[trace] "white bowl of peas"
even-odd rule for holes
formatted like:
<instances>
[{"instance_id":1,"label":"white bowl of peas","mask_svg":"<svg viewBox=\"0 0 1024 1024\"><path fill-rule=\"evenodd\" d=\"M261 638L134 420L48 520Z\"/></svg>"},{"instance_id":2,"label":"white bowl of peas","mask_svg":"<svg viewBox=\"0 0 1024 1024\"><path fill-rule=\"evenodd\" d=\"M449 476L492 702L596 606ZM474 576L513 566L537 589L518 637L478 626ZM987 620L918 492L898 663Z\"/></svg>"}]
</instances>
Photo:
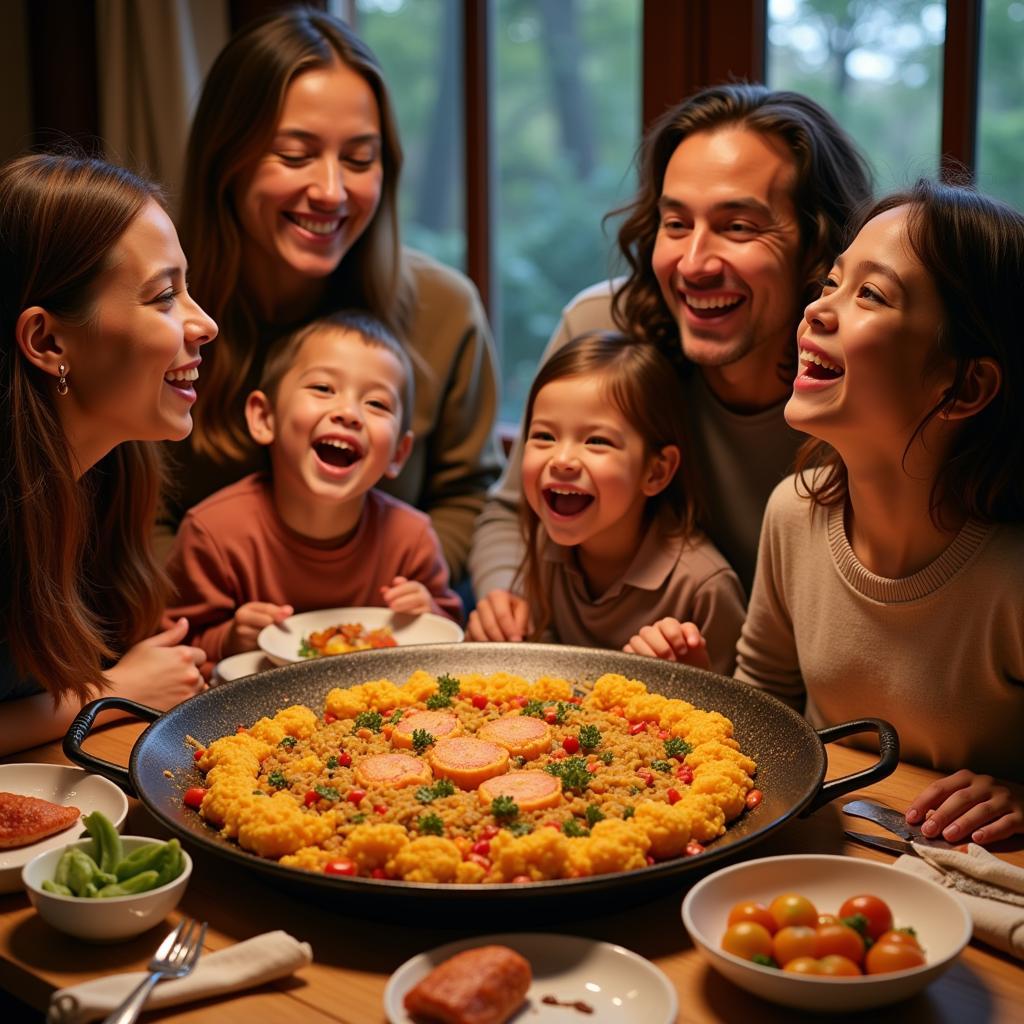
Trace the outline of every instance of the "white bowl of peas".
<instances>
[{"instance_id":1,"label":"white bowl of peas","mask_svg":"<svg viewBox=\"0 0 1024 1024\"><path fill-rule=\"evenodd\" d=\"M83 940L94 942L116 942L136 936L160 924L182 898L192 871L192 860L174 839L169 843L143 836L121 836L117 863L108 855L102 869L103 856L95 838L80 840L61 848L44 851L23 867L22 880L30 901L44 920L54 928Z\"/></svg>"}]
</instances>

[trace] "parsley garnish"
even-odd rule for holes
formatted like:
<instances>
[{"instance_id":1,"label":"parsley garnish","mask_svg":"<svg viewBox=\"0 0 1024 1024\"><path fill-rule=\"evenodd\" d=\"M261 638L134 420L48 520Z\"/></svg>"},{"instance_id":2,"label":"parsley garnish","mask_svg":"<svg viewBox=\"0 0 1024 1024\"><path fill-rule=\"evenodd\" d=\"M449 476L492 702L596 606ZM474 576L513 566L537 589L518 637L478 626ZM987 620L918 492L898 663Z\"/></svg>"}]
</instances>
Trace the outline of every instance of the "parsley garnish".
<instances>
[{"instance_id":1,"label":"parsley garnish","mask_svg":"<svg viewBox=\"0 0 1024 1024\"><path fill-rule=\"evenodd\" d=\"M670 773L672 770L672 766L667 760L655 759L650 762L650 767L655 770L664 773Z\"/></svg>"},{"instance_id":2,"label":"parsley garnish","mask_svg":"<svg viewBox=\"0 0 1024 1024\"><path fill-rule=\"evenodd\" d=\"M414 796L417 801L424 804L429 804L435 799L442 797L453 795L455 791L455 786L449 779L440 779L432 786L421 786L415 791Z\"/></svg>"},{"instance_id":3,"label":"parsley garnish","mask_svg":"<svg viewBox=\"0 0 1024 1024\"><path fill-rule=\"evenodd\" d=\"M360 824L366 821L366 813L361 812L352 816L349 820L350 823L355 824Z\"/></svg>"},{"instance_id":4,"label":"parsley garnish","mask_svg":"<svg viewBox=\"0 0 1024 1024\"><path fill-rule=\"evenodd\" d=\"M664 741L665 758L676 758L681 760L692 751L692 746L679 737L673 737Z\"/></svg>"},{"instance_id":5,"label":"parsley garnish","mask_svg":"<svg viewBox=\"0 0 1024 1024\"><path fill-rule=\"evenodd\" d=\"M450 698L456 696L460 691L460 684L458 680L446 674L437 677L438 692L444 696Z\"/></svg>"},{"instance_id":6,"label":"parsley garnish","mask_svg":"<svg viewBox=\"0 0 1024 1024\"><path fill-rule=\"evenodd\" d=\"M591 774L587 769L587 763L585 758L577 755L558 761L552 762L544 767L544 771L561 779L564 790L570 790L582 793L588 788L591 780Z\"/></svg>"},{"instance_id":7,"label":"parsley garnish","mask_svg":"<svg viewBox=\"0 0 1024 1024\"><path fill-rule=\"evenodd\" d=\"M294 748L297 742L296 738L292 736L286 736L279 742L278 746L288 749Z\"/></svg>"},{"instance_id":8,"label":"parsley garnish","mask_svg":"<svg viewBox=\"0 0 1024 1024\"><path fill-rule=\"evenodd\" d=\"M501 826L514 836L519 837L533 832L533 826L527 822L517 820Z\"/></svg>"},{"instance_id":9,"label":"parsley garnish","mask_svg":"<svg viewBox=\"0 0 1024 1024\"><path fill-rule=\"evenodd\" d=\"M421 835L432 835L441 836L444 832L444 823L440 816L433 813L429 813L420 817L417 821L416 828Z\"/></svg>"},{"instance_id":10,"label":"parsley garnish","mask_svg":"<svg viewBox=\"0 0 1024 1024\"><path fill-rule=\"evenodd\" d=\"M596 804L589 804L585 810L585 816L588 826L592 828L597 822L605 819L605 815Z\"/></svg>"},{"instance_id":11,"label":"parsley garnish","mask_svg":"<svg viewBox=\"0 0 1024 1024\"><path fill-rule=\"evenodd\" d=\"M412 741L414 750L417 754L421 754L430 746L435 742L435 738L429 731L422 729L415 729L412 734Z\"/></svg>"},{"instance_id":12,"label":"parsley garnish","mask_svg":"<svg viewBox=\"0 0 1024 1024\"><path fill-rule=\"evenodd\" d=\"M635 808L630 805L625 808L622 816L623 820L627 820L633 817L635 813Z\"/></svg>"},{"instance_id":13,"label":"parsley garnish","mask_svg":"<svg viewBox=\"0 0 1024 1024\"><path fill-rule=\"evenodd\" d=\"M425 702L427 709L432 710L438 710L444 708L450 707L452 703L451 699L439 693L436 693L427 698Z\"/></svg>"},{"instance_id":14,"label":"parsley garnish","mask_svg":"<svg viewBox=\"0 0 1024 1024\"><path fill-rule=\"evenodd\" d=\"M519 813L519 807L513 798L509 796L499 796L492 800L490 809L493 816L497 819L505 818L509 819L513 819L517 817Z\"/></svg>"},{"instance_id":15,"label":"parsley garnish","mask_svg":"<svg viewBox=\"0 0 1024 1024\"><path fill-rule=\"evenodd\" d=\"M598 756L599 758L606 766L611 764L614 758L614 754L610 751L603 751Z\"/></svg>"},{"instance_id":16,"label":"parsley garnish","mask_svg":"<svg viewBox=\"0 0 1024 1024\"><path fill-rule=\"evenodd\" d=\"M330 801L336 801L340 799L340 793L336 788L322 785L314 786L314 792L323 799Z\"/></svg>"},{"instance_id":17,"label":"parsley garnish","mask_svg":"<svg viewBox=\"0 0 1024 1024\"><path fill-rule=\"evenodd\" d=\"M539 700L530 700L523 707L521 711L521 715L542 718L544 717L544 703Z\"/></svg>"},{"instance_id":18,"label":"parsley garnish","mask_svg":"<svg viewBox=\"0 0 1024 1024\"><path fill-rule=\"evenodd\" d=\"M562 725L568 712L576 709L575 705L565 702L553 701L529 700L521 710L521 714L544 719L549 708L555 708L555 722Z\"/></svg>"},{"instance_id":19,"label":"parsley garnish","mask_svg":"<svg viewBox=\"0 0 1024 1024\"><path fill-rule=\"evenodd\" d=\"M366 728L375 733L379 733L383 725L383 718L378 710L361 712L354 718L354 728L357 730L362 728Z\"/></svg>"},{"instance_id":20,"label":"parsley garnish","mask_svg":"<svg viewBox=\"0 0 1024 1024\"><path fill-rule=\"evenodd\" d=\"M276 770L269 774L268 779L269 784L279 789L287 787L289 784L283 772Z\"/></svg>"},{"instance_id":21,"label":"parsley garnish","mask_svg":"<svg viewBox=\"0 0 1024 1024\"><path fill-rule=\"evenodd\" d=\"M593 725L588 724L581 727L578 734L580 745L583 749L588 750L594 749L600 745L602 740L600 729Z\"/></svg>"},{"instance_id":22,"label":"parsley garnish","mask_svg":"<svg viewBox=\"0 0 1024 1024\"><path fill-rule=\"evenodd\" d=\"M337 757L332 755L328 758L326 762L326 766L328 770L334 770L338 768L339 764Z\"/></svg>"},{"instance_id":23,"label":"parsley garnish","mask_svg":"<svg viewBox=\"0 0 1024 1024\"><path fill-rule=\"evenodd\" d=\"M308 643L308 639L304 637L301 641L298 653L300 657L306 658L310 658L318 656L318 652Z\"/></svg>"},{"instance_id":24,"label":"parsley garnish","mask_svg":"<svg viewBox=\"0 0 1024 1024\"><path fill-rule=\"evenodd\" d=\"M400 707L395 709L392 713L389 719L389 724L396 725L400 723L404 715L404 709Z\"/></svg>"},{"instance_id":25,"label":"parsley garnish","mask_svg":"<svg viewBox=\"0 0 1024 1024\"><path fill-rule=\"evenodd\" d=\"M585 837L590 835L589 830L585 829L575 818L571 818L562 825L562 832L568 837Z\"/></svg>"}]
</instances>

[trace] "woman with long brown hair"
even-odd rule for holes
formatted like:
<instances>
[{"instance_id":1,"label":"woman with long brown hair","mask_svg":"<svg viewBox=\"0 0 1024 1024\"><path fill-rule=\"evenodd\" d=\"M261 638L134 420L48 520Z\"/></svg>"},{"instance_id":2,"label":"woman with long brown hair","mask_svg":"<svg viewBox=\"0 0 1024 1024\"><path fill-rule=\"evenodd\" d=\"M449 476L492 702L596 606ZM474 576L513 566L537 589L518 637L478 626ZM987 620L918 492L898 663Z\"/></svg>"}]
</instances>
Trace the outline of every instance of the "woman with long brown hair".
<instances>
[{"instance_id":1,"label":"woman with long brown hair","mask_svg":"<svg viewBox=\"0 0 1024 1024\"><path fill-rule=\"evenodd\" d=\"M488 325L475 289L462 275L400 246L396 205L402 154L387 88L375 56L346 25L324 12L298 7L256 22L229 41L208 75L191 130L181 216L182 238L192 258L191 280L196 295L222 327L200 403L196 430L188 444L174 454L184 462L180 491L168 509L168 524L175 528L185 510L214 491L264 466L263 454L247 435L243 407L246 394L257 386L265 354L274 340L338 308L364 309L385 324L411 351L415 368L414 448L400 476L385 489L429 514L454 578L461 577L473 526L500 459L492 434L497 402L496 361Z\"/></svg>"},{"instance_id":2,"label":"woman with long brown hair","mask_svg":"<svg viewBox=\"0 0 1024 1024\"><path fill-rule=\"evenodd\" d=\"M190 431L201 346L216 335L216 326L187 294L184 256L156 188L127 171L87 157L38 154L15 159L0 168L0 416L4 438L0 462L0 754L28 747L60 735L83 702L107 688L156 707L170 707L205 686L198 672L203 653L184 644L186 621L157 634L164 601L164 578L150 550L151 528L163 475L158 448L148 442L184 438Z\"/></svg>"}]
</instances>

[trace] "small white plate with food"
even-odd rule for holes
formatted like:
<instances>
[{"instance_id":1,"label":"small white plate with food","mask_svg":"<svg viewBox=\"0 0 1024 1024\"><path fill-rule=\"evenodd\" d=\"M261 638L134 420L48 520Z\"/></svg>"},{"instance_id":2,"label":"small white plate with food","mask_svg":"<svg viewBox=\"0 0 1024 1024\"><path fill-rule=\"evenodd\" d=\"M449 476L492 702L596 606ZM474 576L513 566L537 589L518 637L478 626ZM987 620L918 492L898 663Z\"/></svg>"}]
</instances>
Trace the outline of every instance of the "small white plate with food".
<instances>
[{"instance_id":1,"label":"small white plate with food","mask_svg":"<svg viewBox=\"0 0 1024 1024\"><path fill-rule=\"evenodd\" d=\"M463 630L452 619L429 613L414 615L396 613L385 607L351 607L307 612L289 617L281 623L265 627L258 636L258 644L263 653L277 666L360 650L410 645L459 642L464 638Z\"/></svg>"},{"instance_id":2,"label":"small white plate with food","mask_svg":"<svg viewBox=\"0 0 1024 1024\"><path fill-rule=\"evenodd\" d=\"M120 830L128 811L128 802L124 793L110 781L77 767L52 764L0 764L0 893L12 892L22 888L21 869L42 851L63 846L86 834L81 817L99 809Z\"/></svg>"},{"instance_id":3,"label":"small white plate with food","mask_svg":"<svg viewBox=\"0 0 1024 1024\"><path fill-rule=\"evenodd\" d=\"M679 1002L669 979L651 962L621 946L576 936L532 933L508 933L461 940L415 956L401 965L389 979L384 995L384 1006L389 1024L415 1024L417 1018L406 1008L405 997L415 989L411 1010L420 1012L435 999L494 999L499 1005L494 1006L494 1024L566 1024L569 1017L617 1024L675 1024ZM470 950L484 953L483 947L504 949L513 953L482 955L479 963L451 958ZM432 974L438 967L449 965L466 969L466 979ZM440 983L433 989L416 987L430 975ZM516 954L528 961L532 976L524 973Z\"/></svg>"},{"instance_id":4,"label":"small white plate with food","mask_svg":"<svg viewBox=\"0 0 1024 1024\"><path fill-rule=\"evenodd\" d=\"M215 664L210 682L211 686L215 686L221 683L238 679L275 667L274 663L260 649L229 656L221 660Z\"/></svg>"}]
</instances>

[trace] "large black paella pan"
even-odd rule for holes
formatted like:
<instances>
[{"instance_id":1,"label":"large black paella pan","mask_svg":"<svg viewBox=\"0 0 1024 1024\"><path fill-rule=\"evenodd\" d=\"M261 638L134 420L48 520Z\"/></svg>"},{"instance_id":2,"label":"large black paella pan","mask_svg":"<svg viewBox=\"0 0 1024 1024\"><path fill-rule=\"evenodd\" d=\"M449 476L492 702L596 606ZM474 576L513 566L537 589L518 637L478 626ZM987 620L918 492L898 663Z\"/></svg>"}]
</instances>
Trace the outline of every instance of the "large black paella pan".
<instances>
[{"instance_id":1,"label":"large black paella pan","mask_svg":"<svg viewBox=\"0 0 1024 1024\"><path fill-rule=\"evenodd\" d=\"M73 762L110 779L141 799L153 814L184 841L205 848L242 866L318 897L334 893L355 910L397 899L403 907L478 904L533 907L609 896L624 889L631 899L644 891L684 882L683 877L760 840L794 815L810 813L835 798L891 775L898 761L898 738L889 724L871 718L816 731L801 716L777 700L738 681L658 660L594 649L524 644L454 644L398 648L358 653L290 666L223 684L162 714L119 697L104 697L86 706L69 729L63 748ZM436 674L511 672L532 680L544 675L560 676L584 686L608 671L642 679L651 691L687 700L699 708L719 711L733 721L736 739L759 766L755 782L764 795L761 805L745 814L701 854L659 863L637 871L529 884L476 885L432 884L317 874L287 868L247 852L219 836L181 802L184 789L203 782L186 735L205 743L291 704L303 703L322 713L324 698L329 689L387 677L400 685L417 668ZM133 747L128 770L89 755L81 747L100 711L117 707L152 722ZM857 732L878 732L880 760L865 771L825 783L826 759L823 744Z\"/></svg>"}]
</instances>

